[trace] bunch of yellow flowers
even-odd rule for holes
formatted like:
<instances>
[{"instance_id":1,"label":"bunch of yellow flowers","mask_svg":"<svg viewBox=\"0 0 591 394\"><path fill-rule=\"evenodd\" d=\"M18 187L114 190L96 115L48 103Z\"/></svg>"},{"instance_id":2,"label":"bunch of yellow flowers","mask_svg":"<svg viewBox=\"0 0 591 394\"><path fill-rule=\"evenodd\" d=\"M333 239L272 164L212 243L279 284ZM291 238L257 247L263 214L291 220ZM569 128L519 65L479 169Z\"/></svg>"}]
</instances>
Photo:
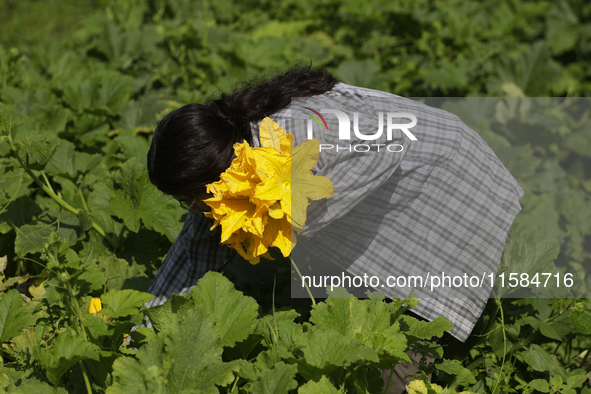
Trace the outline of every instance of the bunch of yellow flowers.
<instances>
[{"instance_id":1,"label":"bunch of yellow flowers","mask_svg":"<svg viewBox=\"0 0 591 394\"><path fill-rule=\"evenodd\" d=\"M232 162L230 168L221 174L220 180L207 186L207 192L214 196L204 201L212 210L205 215L215 220L212 229L221 224L222 229L221 242L230 246L253 265L259 263L260 257L269 258L268 247L278 247L286 258L296 243L296 235L303 231L309 199L314 200L330 197L333 193L333 183L326 177L313 175L312 170L319 160L319 143L317 139L312 139L294 147L294 137L268 117L262 120L259 131L262 148L253 148L245 141L233 145L236 157Z\"/></svg>"}]
</instances>

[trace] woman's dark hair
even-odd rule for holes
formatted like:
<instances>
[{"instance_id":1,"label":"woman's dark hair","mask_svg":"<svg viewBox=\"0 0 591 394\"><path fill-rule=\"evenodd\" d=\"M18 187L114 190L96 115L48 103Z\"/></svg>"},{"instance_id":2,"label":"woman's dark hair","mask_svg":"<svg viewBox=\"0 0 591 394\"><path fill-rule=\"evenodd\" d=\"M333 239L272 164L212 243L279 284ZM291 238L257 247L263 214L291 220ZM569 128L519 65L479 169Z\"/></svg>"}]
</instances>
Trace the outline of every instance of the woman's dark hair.
<instances>
[{"instance_id":1,"label":"woman's dark hair","mask_svg":"<svg viewBox=\"0 0 591 394\"><path fill-rule=\"evenodd\" d=\"M291 68L283 74L267 79L256 79L237 85L233 94L222 94L218 99L210 99L204 104L188 104L170 113L161 120L155 131L147 157L149 178L156 187L167 194L189 196L204 191L207 184L219 180L219 175L229 167L234 155L233 144L247 140L252 146L253 138L249 123L258 121L288 106L292 97L307 97L321 94L332 89L337 82L336 78L326 71L311 70L311 65L303 66L298 65Z\"/></svg>"}]
</instances>

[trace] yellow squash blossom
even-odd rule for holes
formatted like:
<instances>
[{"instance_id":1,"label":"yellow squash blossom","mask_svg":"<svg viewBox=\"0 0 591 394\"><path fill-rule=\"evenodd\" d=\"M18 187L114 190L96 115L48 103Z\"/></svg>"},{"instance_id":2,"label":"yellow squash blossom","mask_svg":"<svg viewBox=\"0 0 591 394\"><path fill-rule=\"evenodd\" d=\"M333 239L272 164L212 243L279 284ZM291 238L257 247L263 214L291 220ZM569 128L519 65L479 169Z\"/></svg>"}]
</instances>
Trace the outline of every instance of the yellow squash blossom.
<instances>
[{"instance_id":1,"label":"yellow squash blossom","mask_svg":"<svg viewBox=\"0 0 591 394\"><path fill-rule=\"evenodd\" d=\"M92 298L90 303L89 312L92 314L99 312L102 308L102 305L101 300L99 297L96 297Z\"/></svg>"},{"instance_id":2,"label":"yellow squash blossom","mask_svg":"<svg viewBox=\"0 0 591 394\"><path fill-rule=\"evenodd\" d=\"M269 118L265 118L260 125L260 137L262 148L251 148L246 141L234 145L236 157L228 170L221 174L220 180L207 186L207 191L214 196L204 201L213 209L205 215L215 220L212 229L218 225L222 227L221 242L235 249L243 257L256 265L262 257L269 258L268 247L278 247L284 256L288 256L295 245L296 238L292 228L299 234L304 228L307 208L309 199L316 200L332 196L333 186L328 178L314 176L311 171L318 161L319 145L317 138L307 141L294 148L294 137Z\"/></svg>"}]
</instances>

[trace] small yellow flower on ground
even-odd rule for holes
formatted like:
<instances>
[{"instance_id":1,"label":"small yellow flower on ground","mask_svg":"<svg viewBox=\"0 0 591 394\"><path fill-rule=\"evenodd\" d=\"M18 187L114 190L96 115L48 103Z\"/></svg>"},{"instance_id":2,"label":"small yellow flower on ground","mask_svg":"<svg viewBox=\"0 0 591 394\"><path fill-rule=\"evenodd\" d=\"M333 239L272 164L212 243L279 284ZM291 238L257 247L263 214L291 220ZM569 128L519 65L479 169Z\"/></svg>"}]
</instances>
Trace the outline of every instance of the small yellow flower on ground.
<instances>
[{"instance_id":1,"label":"small yellow flower on ground","mask_svg":"<svg viewBox=\"0 0 591 394\"><path fill-rule=\"evenodd\" d=\"M332 182L326 177L314 176L311 171L318 162L319 154L319 143L317 139L308 140L295 148L293 136L269 118L265 118L260 125L261 148L251 148L246 141L234 145L236 157L228 170L221 174L220 181L207 185L207 192L212 193L213 197L204 201L213 209L205 215L215 220L212 229L218 225L222 227L221 242L235 249L243 257L253 264L257 264L261 257L269 258L268 247L278 247L287 258L296 242L295 230L298 234L305 229L306 213L309 199L314 200L330 197L333 192Z\"/></svg>"},{"instance_id":2,"label":"small yellow flower on ground","mask_svg":"<svg viewBox=\"0 0 591 394\"><path fill-rule=\"evenodd\" d=\"M102 308L102 305L101 300L99 297L96 297L92 298L90 303L89 312L92 314L99 312Z\"/></svg>"}]
</instances>

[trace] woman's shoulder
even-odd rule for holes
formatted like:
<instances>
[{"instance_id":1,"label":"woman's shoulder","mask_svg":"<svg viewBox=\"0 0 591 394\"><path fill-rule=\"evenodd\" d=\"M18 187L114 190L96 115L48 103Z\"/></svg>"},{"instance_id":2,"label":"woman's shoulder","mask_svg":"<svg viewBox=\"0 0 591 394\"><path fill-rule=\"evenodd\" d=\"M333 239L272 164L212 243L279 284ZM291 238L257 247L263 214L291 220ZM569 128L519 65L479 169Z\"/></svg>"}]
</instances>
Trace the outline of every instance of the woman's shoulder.
<instances>
[{"instance_id":1,"label":"woman's shoulder","mask_svg":"<svg viewBox=\"0 0 591 394\"><path fill-rule=\"evenodd\" d=\"M340 130L340 120L335 113L345 114L349 121L350 127L357 127L362 134L373 135L379 124L384 124L384 129L391 118L402 119L400 123L407 123L416 119L413 131L415 137L427 142L436 134L438 138L447 140L444 145L448 147L442 154L450 154L457 149L467 128L459 117L447 111L428 105L417 100L378 90L351 85L339 82L331 90L316 96L292 99L292 103L281 110L268 116L295 136L297 144L309 139L309 123L315 128L317 122L320 130L313 134L324 133L321 143L334 144L338 133L333 136L327 131ZM260 146L258 139L258 132L260 121L251 124L253 132L255 146ZM432 145L425 145L425 149L431 149ZM375 143L383 143L383 141L371 141ZM421 149L420 143L415 149ZM309 119L317 119L315 123ZM354 131L350 131L351 138ZM384 138L388 137L384 131Z\"/></svg>"}]
</instances>

